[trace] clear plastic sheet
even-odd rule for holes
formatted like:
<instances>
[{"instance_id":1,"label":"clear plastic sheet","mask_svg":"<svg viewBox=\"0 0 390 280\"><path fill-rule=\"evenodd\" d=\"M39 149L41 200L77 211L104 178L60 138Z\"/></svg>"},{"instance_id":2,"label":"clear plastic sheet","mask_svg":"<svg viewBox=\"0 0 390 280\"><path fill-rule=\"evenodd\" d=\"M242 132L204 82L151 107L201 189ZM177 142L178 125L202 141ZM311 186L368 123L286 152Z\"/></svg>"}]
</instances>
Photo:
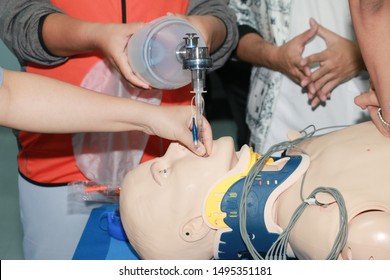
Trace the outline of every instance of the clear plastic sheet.
<instances>
[{"instance_id":1,"label":"clear plastic sheet","mask_svg":"<svg viewBox=\"0 0 390 280\"><path fill-rule=\"evenodd\" d=\"M143 132L135 131L127 132L103 133L84 133L74 134L72 141L74 153L77 165L86 177L97 184L115 186L120 185L127 172L138 165L142 157L149 136ZM131 87L117 71L109 67L105 61L99 61L87 75L80 86L90 89L109 95L133 99L156 105L160 105L162 94L161 90L143 90ZM100 112L94 112L94 108L89 108L92 114L97 114Z\"/></svg>"}]
</instances>

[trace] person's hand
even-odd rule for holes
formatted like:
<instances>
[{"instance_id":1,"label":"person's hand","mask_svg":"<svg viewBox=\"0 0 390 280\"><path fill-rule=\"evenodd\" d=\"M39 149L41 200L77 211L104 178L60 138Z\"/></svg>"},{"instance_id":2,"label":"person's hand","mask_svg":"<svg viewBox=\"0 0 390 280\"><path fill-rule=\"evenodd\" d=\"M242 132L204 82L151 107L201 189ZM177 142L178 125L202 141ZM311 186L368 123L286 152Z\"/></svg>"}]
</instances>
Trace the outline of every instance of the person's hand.
<instances>
[{"instance_id":1,"label":"person's hand","mask_svg":"<svg viewBox=\"0 0 390 280\"><path fill-rule=\"evenodd\" d=\"M301 63L302 58L302 54L304 50L306 43L312 39L316 35L319 27L314 25L306 31L295 37L286 43L278 47L276 58L277 58L276 64L274 69L286 75L295 82L300 85L302 80L307 78L304 71L304 68Z\"/></svg>"},{"instance_id":2,"label":"person's hand","mask_svg":"<svg viewBox=\"0 0 390 280\"><path fill-rule=\"evenodd\" d=\"M163 138L179 142L196 154L200 156L206 156L211 153L213 141L212 128L206 118L203 118L202 130L200 132L202 136L197 146L194 145L192 133L192 123L191 106L154 106L152 117L148 117L146 128L144 132L153 135L157 135Z\"/></svg>"},{"instance_id":3,"label":"person's hand","mask_svg":"<svg viewBox=\"0 0 390 280\"><path fill-rule=\"evenodd\" d=\"M385 127L380 119L378 114L378 110L380 107L377 96L375 91L371 86L370 88L367 92L363 92L358 96L356 96L354 101L356 105L357 105L364 110L367 109L373 122L377 128L384 136L389 137L390 137L390 129Z\"/></svg>"},{"instance_id":4,"label":"person's hand","mask_svg":"<svg viewBox=\"0 0 390 280\"><path fill-rule=\"evenodd\" d=\"M99 24L96 36L96 44L98 49L102 52L109 63L133 86L145 89L151 89L150 85L135 74L129 64L127 53L127 46L129 38L139 29L144 26L144 23L132 23L126 24L108 23L106 24Z\"/></svg>"},{"instance_id":5,"label":"person's hand","mask_svg":"<svg viewBox=\"0 0 390 280\"><path fill-rule=\"evenodd\" d=\"M332 90L341 83L353 77L364 68L364 64L358 45L352 41L344 38L320 25L314 20L314 19L310 19L310 23L311 27L318 26L318 35L322 37L325 40L327 47L324 51L311 55L301 60L301 65L305 67L305 72L307 76L302 82L302 86L308 88L308 97L313 108L318 106L321 102L325 102L330 96ZM310 68L310 64L318 64L320 67L311 73Z\"/></svg>"}]
</instances>

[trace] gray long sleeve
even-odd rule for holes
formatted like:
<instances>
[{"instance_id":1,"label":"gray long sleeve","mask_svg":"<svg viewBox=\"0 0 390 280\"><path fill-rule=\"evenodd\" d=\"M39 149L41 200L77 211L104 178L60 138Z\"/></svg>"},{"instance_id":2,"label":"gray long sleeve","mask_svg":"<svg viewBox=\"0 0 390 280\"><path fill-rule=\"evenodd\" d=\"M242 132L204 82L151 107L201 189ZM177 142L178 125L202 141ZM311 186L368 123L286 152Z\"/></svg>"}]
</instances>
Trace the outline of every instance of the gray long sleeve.
<instances>
[{"instance_id":1,"label":"gray long sleeve","mask_svg":"<svg viewBox=\"0 0 390 280\"><path fill-rule=\"evenodd\" d=\"M11 51L12 51L23 66L26 61L48 65L55 65L63 62L68 58L55 56L51 55L40 41L40 21L42 17L54 12L63 12L54 6L47 0L0 0L0 37ZM191 0L186 14L193 15L212 15L221 19L227 27L227 36L222 46L215 52L211 55L213 60L213 70L222 66L228 59L230 55L235 48L238 41L238 35L235 12L227 6L228 0Z\"/></svg>"},{"instance_id":2,"label":"gray long sleeve","mask_svg":"<svg viewBox=\"0 0 390 280\"><path fill-rule=\"evenodd\" d=\"M217 17L223 21L226 27L227 31L227 35L225 40L222 46L216 51L211 55L213 62L213 71L223 66L237 46L238 40L238 32L235 12L228 7L228 0L191 0L187 11L187 15L211 15Z\"/></svg>"},{"instance_id":3,"label":"gray long sleeve","mask_svg":"<svg viewBox=\"0 0 390 280\"><path fill-rule=\"evenodd\" d=\"M25 61L29 61L42 64L51 65L58 64L63 62L68 58L62 57L54 56L49 53L40 42L39 25L42 17L55 12L62 12L61 10L55 7L47 0L32 1L26 0L0 0L0 37L8 48L13 52L23 67L25 65Z\"/></svg>"}]
</instances>

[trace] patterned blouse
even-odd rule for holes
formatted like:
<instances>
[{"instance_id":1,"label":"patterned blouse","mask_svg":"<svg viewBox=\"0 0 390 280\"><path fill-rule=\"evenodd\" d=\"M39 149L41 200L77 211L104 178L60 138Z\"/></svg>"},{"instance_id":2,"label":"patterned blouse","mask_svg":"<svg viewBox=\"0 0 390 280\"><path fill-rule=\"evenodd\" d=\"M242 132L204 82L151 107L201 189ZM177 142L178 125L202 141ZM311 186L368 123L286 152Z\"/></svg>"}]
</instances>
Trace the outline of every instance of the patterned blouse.
<instances>
[{"instance_id":1,"label":"patterned blouse","mask_svg":"<svg viewBox=\"0 0 390 280\"><path fill-rule=\"evenodd\" d=\"M231 0L229 6L236 12L238 25L247 25L256 30L267 41L275 45L281 45L286 42L289 31L292 0ZM279 93L282 79L282 74L263 67L253 67L251 78L250 92L248 102L246 119L251 131L250 144L257 152L265 139L271 120L276 98Z\"/></svg>"}]
</instances>

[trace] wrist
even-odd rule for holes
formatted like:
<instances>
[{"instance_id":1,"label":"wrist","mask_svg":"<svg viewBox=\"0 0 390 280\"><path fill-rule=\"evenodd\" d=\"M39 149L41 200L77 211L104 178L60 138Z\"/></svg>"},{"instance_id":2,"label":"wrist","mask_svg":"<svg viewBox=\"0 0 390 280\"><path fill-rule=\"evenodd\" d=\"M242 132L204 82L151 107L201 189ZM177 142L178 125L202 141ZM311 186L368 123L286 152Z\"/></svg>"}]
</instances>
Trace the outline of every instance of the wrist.
<instances>
[{"instance_id":1,"label":"wrist","mask_svg":"<svg viewBox=\"0 0 390 280\"><path fill-rule=\"evenodd\" d=\"M275 66L275 58L277 58L278 47L274 46L263 39L256 33L248 33L241 38L238 44L236 52L238 57L243 60L247 62L256 66L269 68L273 70Z\"/></svg>"},{"instance_id":2,"label":"wrist","mask_svg":"<svg viewBox=\"0 0 390 280\"><path fill-rule=\"evenodd\" d=\"M266 67L274 71L280 72L283 73L285 72L283 66L282 60L283 54L286 50L281 47L282 46L277 46L271 45L269 48L267 57L266 55L265 57L266 63Z\"/></svg>"}]
</instances>

